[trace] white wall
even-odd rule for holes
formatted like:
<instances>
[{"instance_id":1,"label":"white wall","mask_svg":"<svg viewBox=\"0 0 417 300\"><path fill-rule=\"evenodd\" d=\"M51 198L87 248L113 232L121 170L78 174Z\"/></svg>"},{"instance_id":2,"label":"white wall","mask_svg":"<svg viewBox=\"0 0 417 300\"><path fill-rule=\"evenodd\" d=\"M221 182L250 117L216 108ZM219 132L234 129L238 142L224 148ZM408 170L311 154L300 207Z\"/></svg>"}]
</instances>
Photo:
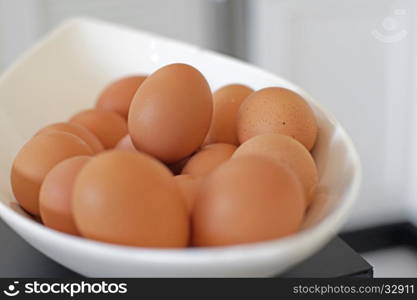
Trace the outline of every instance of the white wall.
<instances>
[{"instance_id":1,"label":"white wall","mask_svg":"<svg viewBox=\"0 0 417 300\"><path fill-rule=\"evenodd\" d=\"M248 52L251 61L286 77L302 86L333 112L352 136L360 154L364 169L364 176L362 193L348 226L352 228L371 224L388 222L404 218L410 208L410 203L417 202L413 189L416 165L413 157L417 155L415 125L417 115L414 83L415 79L415 35L416 1L364 0L290 0L260 0L248 2L250 7Z\"/></svg>"},{"instance_id":2,"label":"white wall","mask_svg":"<svg viewBox=\"0 0 417 300\"><path fill-rule=\"evenodd\" d=\"M173 1L161 0L148 1L144 0L76 0L66 1L44 0L0 0L0 70L8 65L23 51L46 32L67 18L85 16L97 18L127 25L193 43L200 46L225 52L230 52L232 47L229 37L230 20L231 6L230 1L216 0L177 0Z\"/></svg>"}]
</instances>

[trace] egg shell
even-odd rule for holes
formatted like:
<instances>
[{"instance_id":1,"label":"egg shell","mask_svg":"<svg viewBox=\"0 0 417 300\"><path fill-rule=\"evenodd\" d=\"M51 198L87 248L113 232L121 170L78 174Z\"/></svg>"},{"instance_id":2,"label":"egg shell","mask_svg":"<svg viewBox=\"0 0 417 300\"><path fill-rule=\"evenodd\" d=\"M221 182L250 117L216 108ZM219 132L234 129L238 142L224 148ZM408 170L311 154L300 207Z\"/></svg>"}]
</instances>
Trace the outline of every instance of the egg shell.
<instances>
[{"instance_id":1,"label":"egg shell","mask_svg":"<svg viewBox=\"0 0 417 300\"><path fill-rule=\"evenodd\" d=\"M238 119L237 123L239 140L241 144L249 139L257 135L271 133L278 133L287 135L297 140L301 143L310 151L314 146L316 139L318 130L316 120L313 111L305 100L298 94L288 89L276 87L270 87L259 90L253 93L246 98L241 105L238 114Z\"/></svg>"},{"instance_id":2,"label":"egg shell","mask_svg":"<svg viewBox=\"0 0 417 300\"><path fill-rule=\"evenodd\" d=\"M39 206L39 191L42 183L46 175L55 165L64 160L71 157L81 155L92 155L93 151L85 142L76 136L69 133L57 131L51 131L51 132L35 136L23 146L15 158L11 172L11 183L13 192L16 199L25 210L34 215L40 215Z\"/></svg>"},{"instance_id":3,"label":"egg shell","mask_svg":"<svg viewBox=\"0 0 417 300\"><path fill-rule=\"evenodd\" d=\"M187 207L189 212L191 213L193 206L194 201L197 196L197 195L201 181L201 179L197 177L187 174L183 175L178 175L174 177L180 189L183 194L186 201Z\"/></svg>"},{"instance_id":4,"label":"egg shell","mask_svg":"<svg viewBox=\"0 0 417 300\"><path fill-rule=\"evenodd\" d=\"M194 246L223 246L257 242L281 238L294 233L299 229L303 219L305 207L303 188L297 177L287 167L272 163L268 159L258 156L246 156L230 160L217 168L204 180L194 204L192 215L192 242Z\"/></svg>"},{"instance_id":5,"label":"egg shell","mask_svg":"<svg viewBox=\"0 0 417 300\"><path fill-rule=\"evenodd\" d=\"M239 145L236 126L237 122L237 114L241 104L247 96L254 92L252 89L244 85L238 84L230 84L219 89L213 93L213 115L209 131L206 137L204 144L221 143L225 143Z\"/></svg>"},{"instance_id":6,"label":"egg shell","mask_svg":"<svg viewBox=\"0 0 417 300\"><path fill-rule=\"evenodd\" d=\"M264 134L253 137L238 147L238 148L233 155L232 158L240 157L246 155L251 155L255 154L264 156L270 158L277 163L287 165L296 175L303 185L308 205L312 201L318 182L318 172L313 158L309 151L300 143L296 140L287 136L279 134Z\"/></svg>"},{"instance_id":7,"label":"egg shell","mask_svg":"<svg viewBox=\"0 0 417 300\"><path fill-rule=\"evenodd\" d=\"M233 154L237 147L234 145L222 143L218 143L216 144L211 144L204 147L198 152L192 156L183 169L181 174L190 174L196 176L204 176L206 175L219 165L229 159Z\"/></svg>"},{"instance_id":8,"label":"egg shell","mask_svg":"<svg viewBox=\"0 0 417 300\"><path fill-rule=\"evenodd\" d=\"M125 120L119 115L115 113L110 111L92 110L83 111L73 116L70 120L70 122L83 126L97 136L106 150L114 147L120 140L123 137L127 134L127 124Z\"/></svg>"},{"instance_id":9,"label":"egg shell","mask_svg":"<svg viewBox=\"0 0 417 300\"><path fill-rule=\"evenodd\" d=\"M146 78L146 76L127 76L129 77L124 77L112 82L106 86L104 90L100 94L97 100L96 109L110 111L117 113L125 119L127 119L130 105L134 95L141 84Z\"/></svg>"},{"instance_id":10,"label":"egg shell","mask_svg":"<svg viewBox=\"0 0 417 300\"><path fill-rule=\"evenodd\" d=\"M72 210L72 193L75 180L79 172L91 157L87 156L75 156L62 161L53 167L46 176L41 186L39 196L40 212L43 222L46 226L62 232L74 235L80 235L74 221Z\"/></svg>"},{"instance_id":11,"label":"egg shell","mask_svg":"<svg viewBox=\"0 0 417 300\"><path fill-rule=\"evenodd\" d=\"M138 151L133 144L131 139L130 135L126 135L117 143L114 149L121 150L127 150L136 152Z\"/></svg>"},{"instance_id":12,"label":"egg shell","mask_svg":"<svg viewBox=\"0 0 417 300\"><path fill-rule=\"evenodd\" d=\"M171 64L157 70L144 81L137 91L131 104L128 120L129 133L136 148L153 156L167 163L172 163L180 160L188 156L200 147L209 129L213 109L212 96L209 85L203 75L192 66L184 64Z\"/></svg>"},{"instance_id":13,"label":"egg shell","mask_svg":"<svg viewBox=\"0 0 417 300\"><path fill-rule=\"evenodd\" d=\"M73 123L63 122L61 123L55 123L47 126L38 131L35 135L41 134L48 133L52 131L60 131L69 133L77 136L87 143L93 151L95 153L102 152L104 148L100 141L94 134L84 127L80 125Z\"/></svg>"},{"instance_id":14,"label":"egg shell","mask_svg":"<svg viewBox=\"0 0 417 300\"><path fill-rule=\"evenodd\" d=\"M73 193L73 206L74 218L78 229L84 237L100 241L131 246L176 248L187 246L189 239L189 218L185 200L170 171L162 164L148 155L138 152L115 150L110 150L93 157L80 172L75 183Z\"/></svg>"}]
</instances>

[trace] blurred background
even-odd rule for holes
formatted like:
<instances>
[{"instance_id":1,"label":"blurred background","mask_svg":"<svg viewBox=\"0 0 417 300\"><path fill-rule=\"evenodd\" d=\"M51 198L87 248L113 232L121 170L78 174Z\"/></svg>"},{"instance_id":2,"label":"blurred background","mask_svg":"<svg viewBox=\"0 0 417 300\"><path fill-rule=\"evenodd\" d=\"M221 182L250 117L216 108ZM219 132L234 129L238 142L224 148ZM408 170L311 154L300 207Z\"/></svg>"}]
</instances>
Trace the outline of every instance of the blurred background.
<instances>
[{"instance_id":1,"label":"blurred background","mask_svg":"<svg viewBox=\"0 0 417 300\"><path fill-rule=\"evenodd\" d=\"M172 1L118 0L80 0L64 1L42 0L0 0L0 73L6 69L15 59L47 32L68 18L86 16L128 25L135 28L153 32L228 54L253 63L295 82L309 92L334 114L351 135L359 151L364 169L363 187L360 198L345 230L350 238L355 233L374 228L389 228L393 224L417 222L417 135L414 130L417 126L416 78L417 64L417 0L348 0L178 0ZM391 245L381 250L367 251L363 255L375 268L375 276L417 276L417 252L407 245Z\"/></svg>"}]
</instances>

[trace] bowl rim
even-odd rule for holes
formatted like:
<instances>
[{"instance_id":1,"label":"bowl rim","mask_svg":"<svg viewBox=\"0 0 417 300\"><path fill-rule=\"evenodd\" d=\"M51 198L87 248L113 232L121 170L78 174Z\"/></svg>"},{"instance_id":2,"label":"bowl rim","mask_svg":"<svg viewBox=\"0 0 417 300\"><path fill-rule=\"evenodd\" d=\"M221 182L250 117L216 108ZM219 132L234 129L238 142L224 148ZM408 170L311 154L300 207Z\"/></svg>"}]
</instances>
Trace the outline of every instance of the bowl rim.
<instances>
[{"instance_id":1,"label":"bowl rim","mask_svg":"<svg viewBox=\"0 0 417 300\"><path fill-rule=\"evenodd\" d=\"M348 213L357 199L362 179L362 169L360 159L352 140L346 131L333 115L303 89L291 82L273 73L235 58L180 41L126 26L88 18L74 18L66 21L43 37L23 54L0 75L0 85L12 74L14 70L22 65L46 43L51 39L61 34L73 26L105 25L119 28L166 42L209 54L261 72L279 80L294 89L301 92L308 102L312 104L332 123L346 145L354 171L350 187L339 203L333 208L331 212L316 224L309 228L304 229L287 237L254 243L225 246L211 247L166 248L150 248L119 245L96 241L63 233L49 228L38 223L30 217L18 213L0 201L0 217L14 229L13 224L25 231L45 240L53 240L58 243L69 244L80 249L105 255L137 257L142 256L149 260L153 260L171 262L174 255L177 262L182 261L190 264L190 259L194 261L202 261L209 257L228 257L232 252L235 259L273 255L278 247L290 251L301 241L313 241L321 238L329 239L335 235L345 221Z\"/></svg>"}]
</instances>

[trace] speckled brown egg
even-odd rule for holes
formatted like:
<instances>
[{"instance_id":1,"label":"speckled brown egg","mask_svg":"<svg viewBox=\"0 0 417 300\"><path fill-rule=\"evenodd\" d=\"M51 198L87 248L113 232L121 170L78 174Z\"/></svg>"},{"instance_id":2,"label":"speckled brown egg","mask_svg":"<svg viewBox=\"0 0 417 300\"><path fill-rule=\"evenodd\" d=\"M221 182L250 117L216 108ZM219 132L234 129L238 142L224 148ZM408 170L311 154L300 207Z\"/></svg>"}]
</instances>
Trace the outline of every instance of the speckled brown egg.
<instances>
[{"instance_id":1,"label":"speckled brown egg","mask_svg":"<svg viewBox=\"0 0 417 300\"><path fill-rule=\"evenodd\" d=\"M245 98L253 92L253 90L245 85L237 84L230 84L219 89L213 93L213 102L214 106L213 111L213 115L210 128L205 140L204 144L221 143L225 143L239 145L236 126L237 122L237 113L241 104Z\"/></svg>"},{"instance_id":2,"label":"speckled brown egg","mask_svg":"<svg viewBox=\"0 0 417 300\"><path fill-rule=\"evenodd\" d=\"M61 123L55 123L47 126L37 132L36 135L41 134L47 133L53 131L61 131L65 132L70 133L79 137L90 146L94 153L102 152L104 148L100 141L94 134L84 127L80 125L73 123L69 123L63 122Z\"/></svg>"},{"instance_id":3,"label":"speckled brown egg","mask_svg":"<svg viewBox=\"0 0 417 300\"><path fill-rule=\"evenodd\" d=\"M13 192L16 199L25 210L34 215L39 215L39 191L42 183L46 175L55 165L64 160L71 157L81 155L92 155L93 151L85 142L76 136L65 132L55 131L35 136L24 145L17 155L13 163L11 174L11 183Z\"/></svg>"},{"instance_id":4,"label":"speckled brown egg","mask_svg":"<svg viewBox=\"0 0 417 300\"><path fill-rule=\"evenodd\" d=\"M315 143L318 129L314 113L306 101L298 94L288 89L276 87L268 87L255 92L246 98L240 107L238 114L238 119L237 123L239 140L242 144L249 139L257 135L269 133L278 133L287 135L297 140L301 143L310 151Z\"/></svg>"},{"instance_id":5,"label":"speckled brown egg","mask_svg":"<svg viewBox=\"0 0 417 300\"><path fill-rule=\"evenodd\" d=\"M264 134L253 137L240 146L239 146L232 157L235 158L247 155L251 155L255 154L264 156L270 158L280 164L287 165L298 177L304 188L307 203L310 203L313 198L318 182L318 172L313 158L310 153L303 145L293 138L279 134Z\"/></svg>"},{"instance_id":6,"label":"speckled brown egg","mask_svg":"<svg viewBox=\"0 0 417 300\"><path fill-rule=\"evenodd\" d=\"M101 92L97 100L96 107L97 109L111 111L117 113L125 119L127 119L128 115L129 108L134 95L141 84L146 78L146 76L129 76L117 80L107 85L105 89Z\"/></svg>"},{"instance_id":7,"label":"speckled brown egg","mask_svg":"<svg viewBox=\"0 0 417 300\"><path fill-rule=\"evenodd\" d=\"M178 175L174 177L180 189L183 194L186 201L189 212L191 213L193 207L194 201L197 196L197 195L201 181L202 180L198 177L192 175L187 174L183 175Z\"/></svg>"},{"instance_id":8,"label":"speckled brown egg","mask_svg":"<svg viewBox=\"0 0 417 300\"><path fill-rule=\"evenodd\" d=\"M136 152L137 150L134 146L131 139L130 135L126 135L117 143L114 149L123 150L133 151Z\"/></svg>"},{"instance_id":9,"label":"speckled brown egg","mask_svg":"<svg viewBox=\"0 0 417 300\"><path fill-rule=\"evenodd\" d=\"M89 156L76 156L67 159L59 163L50 170L46 176L41 186L39 196L40 212L44 225L59 231L75 235L79 235L78 230L75 224L72 211L72 192L75 180L82 167L87 163L90 158Z\"/></svg>"},{"instance_id":10,"label":"speckled brown egg","mask_svg":"<svg viewBox=\"0 0 417 300\"><path fill-rule=\"evenodd\" d=\"M162 67L148 77L142 84L136 93L130 107L128 121L129 133L136 148L153 156L167 163L173 163L186 157L200 147L209 129L213 108L211 91L207 81L199 71L190 65L177 63Z\"/></svg>"},{"instance_id":11,"label":"speckled brown egg","mask_svg":"<svg viewBox=\"0 0 417 300\"><path fill-rule=\"evenodd\" d=\"M100 154L92 158L81 170L75 182L73 193L73 210L75 222L82 236L95 240L117 244L146 247L167 247L172 248L185 247L189 240L189 218L185 200L170 171L162 163L147 155L139 152L112 150Z\"/></svg>"},{"instance_id":12,"label":"speckled brown egg","mask_svg":"<svg viewBox=\"0 0 417 300\"><path fill-rule=\"evenodd\" d=\"M73 116L70 120L70 122L83 126L97 136L106 150L114 147L120 140L123 137L127 134L127 125L126 121L121 116L116 113L110 111L106 111L94 110L92 109L83 111Z\"/></svg>"},{"instance_id":13,"label":"speckled brown egg","mask_svg":"<svg viewBox=\"0 0 417 300\"><path fill-rule=\"evenodd\" d=\"M196 176L204 176L206 175L219 165L230 158L236 149L236 146L234 145L222 143L218 143L216 144L211 144L204 147L198 152L192 156L183 169L181 174L190 174Z\"/></svg>"},{"instance_id":14,"label":"speckled brown egg","mask_svg":"<svg viewBox=\"0 0 417 300\"><path fill-rule=\"evenodd\" d=\"M246 156L230 160L217 168L204 180L194 204L192 215L192 242L194 246L222 246L257 242L280 238L293 234L299 229L303 219L305 207L304 192L300 182L290 169L281 165L272 163L269 159L259 156Z\"/></svg>"}]
</instances>

